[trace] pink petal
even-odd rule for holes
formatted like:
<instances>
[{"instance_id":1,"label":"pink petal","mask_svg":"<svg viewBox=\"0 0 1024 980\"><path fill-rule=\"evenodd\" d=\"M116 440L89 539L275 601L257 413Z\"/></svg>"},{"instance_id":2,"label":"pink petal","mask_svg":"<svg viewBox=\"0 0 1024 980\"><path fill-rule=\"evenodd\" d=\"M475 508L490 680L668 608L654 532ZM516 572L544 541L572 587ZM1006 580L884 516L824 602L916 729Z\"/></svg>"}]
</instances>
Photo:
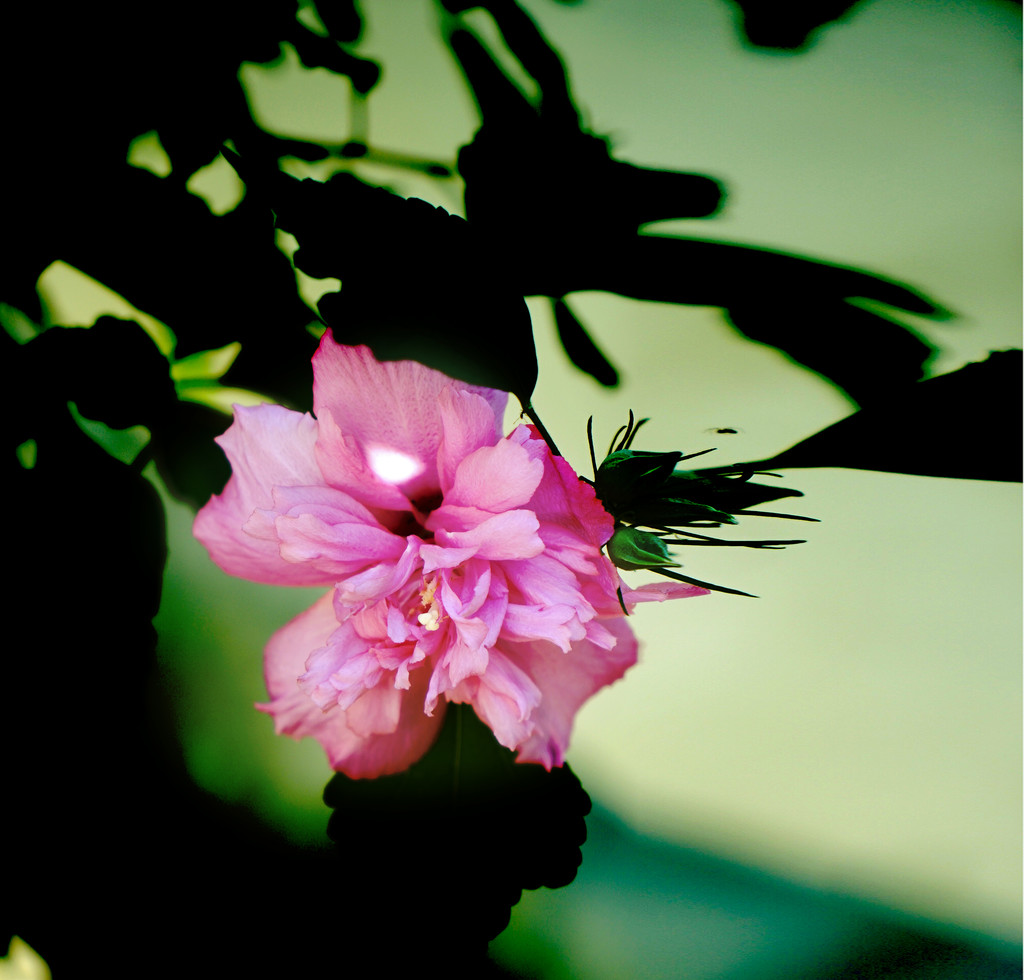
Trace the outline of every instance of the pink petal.
<instances>
[{"instance_id":1,"label":"pink petal","mask_svg":"<svg viewBox=\"0 0 1024 980\"><path fill-rule=\"evenodd\" d=\"M409 499L438 492L440 485L437 470L437 459L442 437L442 425L438 402L441 391L449 384L480 395L490 404L504 409L505 394L456 382L439 372L412 361L378 362L367 346L350 347L337 344L328 330L313 358L314 384L314 412L319 420L330 414L340 433L355 442L365 459L370 448L400 453L421 465L420 473L399 485ZM321 459L344 455L347 451L335 442L336 432L325 427L321 437Z\"/></svg>"},{"instance_id":2,"label":"pink petal","mask_svg":"<svg viewBox=\"0 0 1024 980\"><path fill-rule=\"evenodd\" d=\"M275 731L299 738L309 735L319 739L321 730L332 727L327 717L298 686L298 679L306 670L306 663L313 653L327 646L329 639L339 626L333 610L332 593L326 593L309 609L275 632L269 640L264 653L264 677L271 700L269 704L257 704L258 708L275 717Z\"/></svg>"},{"instance_id":3,"label":"pink petal","mask_svg":"<svg viewBox=\"0 0 1024 980\"><path fill-rule=\"evenodd\" d=\"M471 558L476 552L476 547L468 547L462 548L446 547L430 544L420 545L420 554L423 560L423 570L425 575L436 570L456 567Z\"/></svg>"},{"instance_id":4,"label":"pink petal","mask_svg":"<svg viewBox=\"0 0 1024 980\"><path fill-rule=\"evenodd\" d=\"M464 548L473 548L476 557L497 561L533 558L544 550L544 545L537 532L539 526L535 514L526 510L517 510L493 516L469 531L449 532L439 528L435 534L436 541L445 547Z\"/></svg>"},{"instance_id":5,"label":"pink petal","mask_svg":"<svg viewBox=\"0 0 1024 980\"><path fill-rule=\"evenodd\" d=\"M385 615L378 604L347 619L337 626L324 645L312 651L305 663L305 672L298 677L298 686L320 709L325 710L333 706L348 708L365 692L381 682L384 670L374 647L376 641L385 639ZM411 646L397 648L407 658L411 652Z\"/></svg>"},{"instance_id":6,"label":"pink petal","mask_svg":"<svg viewBox=\"0 0 1024 980\"><path fill-rule=\"evenodd\" d=\"M449 642L446 652L435 670L436 683L427 696L433 695L435 686L441 694L455 687L468 677L482 675L488 667L490 656L488 648L482 645L482 641L487 629L485 624L475 621L468 621L460 630L453 632L453 639Z\"/></svg>"},{"instance_id":7,"label":"pink petal","mask_svg":"<svg viewBox=\"0 0 1024 980\"><path fill-rule=\"evenodd\" d=\"M414 536L406 539L404 551L397 561L383 561L368 568L337 583L335 605L339 618L343 618L342 607L350 607L377 601L390 595L408 582L419 560L419 550L422 540Z\"/></svg>"},{"instance_id":8,"label":"pink petal","mask_svg":"<svg viewBox=\"0 0 1024 980\"><path fill-rule=\"evenodd\" d=\"M593 609L581 591L579 578L562 563L545 553L526 561L512 561L504 563L502 567L509 584L517 594L513 601L542 606L558 604L571 606L579 611L593 615ZM610 600L616 601L613 585Z\"/></svg>"},{"instance_id":9,"label":"pink petal","mask_svg":"<svg viewBox=\"0 0 1024 980\"><path fill-rule=\"evenodd\" d=\"M398 693L388 679L367 692L342 716L327 741L321 740L333 769L343 772L351 778L373 778L402 771L420 759L435 741L442 725L444 712L440 711L431 716L424 714L424 698L428 671L418 670L411 673L411 688ZM389 732L372 732L384 717L393 720L394 728ZM353 725L368 733L364 735L357 734L345 723L348 713L353 715ZM398 718L393 717L393 705L398 704ZM333 709L340 714L342 709Z\"/></svg>"},{"instance_id":10,"label":"pink petal","mask_svg":"<svg viewBox=\"0 0 1024 980\"><path fill-rule=\"evenodd\" d=\"M261 405L247 408L236 405L234 423L218 440L232 465L232 475L221 495L212 498L198 513L192 529L195 537L202 542L218 565L230 574L262 583L296 585L329 585L333 580L329 573L314 565L292 563L283 558L273 525L274 487L313 486L323 484L323 477L316 463L313 448L317 435L317 424L311 417L274 405ZM259 510L271 512L250 525L250 520Z\"/></svg>"},{"instance_id":11,"label":"pink petal","mask_svg":"<svg viewBox=\"0 0 1024 980\"><path fill-rule=\"evenodd\" d=\"M501 441L497 445L481 447L470 454L457 466L454 485L445 496L445 504L457 506L471 506L495 514L526 506L544 475L544 464L538 459L531 459L529 454L523 447L508 441Z\"/></svg>"},{"instance_id":12,"label":"pink petal","mask_svg":"<svg viewBox=\"0 0 1024 980\"><path fill-rule=\"evenodd\" d=\"M507 595L507 587L499 570L488 561L477 559L470 559L459 573L443 575L441 583L441 594L445 611L451 616L469 617L477 613L492 594L499 596Z\"/></svg>"},{"instance_id":13,"label":"pink petal","mask_svg":"<svg viewBox=\"0 0 1024 980\"><path fill-rule=\"evenodd\" d=\"M564 458L553 456L532 427L520 426L508 437L508 441L520 443L529 451L534 452L543 446L544 476L530 503L542 524L553 524L562 527L589 544L600 547L612 536L614 521L597 498L593 486L582 481Z\"/></svg>"},{"instance_id":14,"label":"pink petal","mask_svg":"<svg viewBox=\"0 0 1024 980\"><path fill-rule=\"evenodd\" d=\"M384 481L373 471L362 449L356 441L343 433L331 415L326 412L319 417L319 437L315 449L316 459L327 483L345 492L368 507L380 510L409 510L409 500L399 487Z\"/></svg>"},{"instance_id":15,"label":"pink petal","mask_svg":"<svg viewBox=\"0 0 1024 980\"><path fill-rule=\"evenodd\" d=\"M439 397L439 406L443 435L438 455L438 466L441 490L447 495L454 483L457 466L470 454L481 447L495 445L500 439L504 404L498 409L481 396L452 384L443 389Z\"/></svg>"},{"instance_id":16,"label":"pink petal","mask_svg":"<svg viewBox=\"0 0 1024 980\"><path fill-rule=\"evenodd\" d=\"M702 587L674 581L660 581L646 584L634 589L627 587L623 581L622 588L623 599L627 604L652 601L661 602L670 599L693 597L710 594L710 590Z\"/></svg>"},{"instance_id":17,"label":"pink petal","mask_svg":"<svg viewBox=\"0 0 1024 980\"><path fill-rule=\"evenodd\" d=\"M546 769L563 764L576 712L595 692L617 680L637 661L638 644L626 619L607 619L601 623L616 636L617 642L611 650L605 650L586 639L575 643L567 654L551 644L542 641L524 644L502 644L502 650L534 679L542 695L531 716L532 731L520 744L517 761L541 763Z\"/></svg>"},{"instance_id":18,"label":"pink petal","mask_svg":"<svg viewBox=\"0 0 1024 980\"><path fill-rule=\"evenodd\" d=\"M515 642L546 640L556 645L565 653L569 650L574 639L582 639L585 634L578 621L576 607L564 604L542 605L508 604L502 624L502 637Z\"/></svg>"},{"instance_id":19,"label":"pink petal","mask_svg":"<svg viewBox=\"0 0 1024 980\"><path fill-rule=\"evenodd\" d=\"M355 734L364 739L377 735L392 735L397 729L400 721L402 701L408 697L407 692L396 688L392 678L387 678L359 698L346 712L345 719L347 727Z\"/></svg>"},{"instance_id":20,"label":"pink petal","mask_svg":"<svg viewBox=\"0 0 1024 980\"><path fill-rule=\"evenodd\" d=\"M487 668L483 675L468 678L447 696L449 700L456 703L467 702L472 704L477 714L492 730L499 743L510 749L518 748L534 729L533 717L542 700L542 695L530 672L502 651L496 649L491 651Z\"/></svg>"},{"instance_id":21,"label":"pink petal","mask_svg":"<svg viewBox=\"0 0 1024 980\"><path fill-rule=\"evenodd\" d=\"M274 520L274 529L280 542L280 552L285 561L310 563L322 569L333 581L361 570L369 564L398 559L405 549L405 539L383 528L368 510L347 495L330 487L277 488L273 494L278 514Z\"/></svg>"}]
</instances>

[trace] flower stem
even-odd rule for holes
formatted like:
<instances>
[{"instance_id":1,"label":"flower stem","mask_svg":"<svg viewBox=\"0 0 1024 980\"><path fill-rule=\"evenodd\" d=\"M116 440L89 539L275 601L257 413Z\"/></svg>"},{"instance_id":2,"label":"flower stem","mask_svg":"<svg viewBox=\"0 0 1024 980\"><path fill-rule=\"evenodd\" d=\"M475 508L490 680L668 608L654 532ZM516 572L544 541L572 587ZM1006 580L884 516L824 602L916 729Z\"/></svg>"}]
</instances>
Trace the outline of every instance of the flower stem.
<instances>
[{"instance_id":1,"label":"flower stem","mask_svg":"<svg viewBox=\"0 0 1024 980\"><path fill-rule=\"evenodd\" d=\"M453 780L452 785L453 805L457 805L458 801L459 787L459 780L461 761L462 735L463 709L460 704L455 710L455 746L453 766Z\"/></svg>"},{"instance_id":2,"label":"flower stem","mask_svg":"<svg viewBox=\"0 0 1024 980\"><path fill-rule=\"evenodd\" d=\"M523 414L527 415L536 427L543 438L551 450L552 454L556 456L561 456L561 454L549 433L531 403L525 407Z\"/></svg>"}]
</instances>

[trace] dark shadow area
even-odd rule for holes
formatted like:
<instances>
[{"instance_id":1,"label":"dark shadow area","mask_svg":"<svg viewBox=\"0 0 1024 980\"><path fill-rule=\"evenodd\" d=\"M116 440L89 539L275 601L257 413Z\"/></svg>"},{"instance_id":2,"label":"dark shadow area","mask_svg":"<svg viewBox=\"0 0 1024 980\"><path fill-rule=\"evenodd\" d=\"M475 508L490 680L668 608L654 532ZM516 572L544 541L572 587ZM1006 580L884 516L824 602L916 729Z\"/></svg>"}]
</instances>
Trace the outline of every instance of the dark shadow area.
<instances>
[{"instance_id":1,"label":"dark shadow area","mask_svg":"<svg viewBox=\"0 0 1024 980\"><path fill-rule=\"evenodd\" d=\"M334 811L327 828L347 869L348 882L361 886L360 907L383 909L394 904L396 893L415 914L404 922L405 939L419 952L457 924L458 945L448 947L447 957L453 964L464 958L468 967L486 955L486 944L504 930L524 888L560 888L574 881L581 859L591 801L568 765L547 771L539 765L516 765L513 753L503 748L467 705L450 705L439 739L425 757L405 772L372 780L353 780L337 773L325 790L324 799ZM353 908L349 916L366 915Z\"/></svg>"},{"instance_id":2,"label":"dark shadow area","mask_svg":"<svg viewBox=\"0 0 1024 980\"><path fill-rule=\"evenodd\" d=\"M316 161L329 155L321 145L266 134L253 120L237 75L241 64L277 59L282 41L292 44L305 64L349 76L356 91L367 93L377 81L379 68L299 25L294 1L278 0L255 9L231 0L215 0L197 16L188 8L115 3L86 8L66 1L50 5L8 4L0 15L0 29L7 44L1 75L4 91L20 93L5 106L3 132L6 149L0 165L8 237L19 244L10 253L0 299L38 320L43 313L34 289L37 277L58 258L103 282L138 307L171 325L178 339L178 356L238 340L244 345L230 381L302 405L308 397L308 363L316 342L304 329L315 318L297 296L291 266L275 246L272 214L246 200L226 216L213 216L201 200L185 191L186 178L216 158L227 139L272 168L283 154ZM171 174L163 180L125 163L130 141L148 131L156 131L173 164ZM352 3L330 3L328 16L349 38L358 33L359 20Z\"/></svg>"}]
</instances>

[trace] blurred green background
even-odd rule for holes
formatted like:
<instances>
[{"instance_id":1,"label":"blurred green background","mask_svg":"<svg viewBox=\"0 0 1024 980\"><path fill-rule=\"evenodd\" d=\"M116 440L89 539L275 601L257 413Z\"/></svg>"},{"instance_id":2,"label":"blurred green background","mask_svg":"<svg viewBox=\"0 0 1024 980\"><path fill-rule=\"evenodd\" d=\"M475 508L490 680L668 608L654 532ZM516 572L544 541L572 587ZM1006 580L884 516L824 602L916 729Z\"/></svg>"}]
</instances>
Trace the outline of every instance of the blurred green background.
<instances>
[{"instance_id":1,"label":"blurred green background","mask_svg":"<svg viewBox=\"0 0 1024 980\"><path fill-rule=\"evenodd\" d=\"M760 595L756 600L718 594L636 613L642 663L580 712L568 759L598 805L579 882L562 892L527 894L494 950L502 962L554 977L783 977L856 946L860 916L974 940L1004 953L1018 942L1020 915L1020 494L1016 485L841 470L788 471L784 482L807 494L791 511L820 518L821 524L746 523L746 535L808 538L786 552L697 551L686 572ZM707 172L726 183L728 204L713 221L664 222L656 230L781 249L878 273L911 284L957 313L955 320L917 325L940 352L930 370L940 374L1019 342L1020 11L1013 3L967 0L874 0L822 33L810 51L794 56L744 48L726 0L595 0L575 6L531 0L524 4L562 55L584 120L632 164ZM739 339L715 309L671 306L588 292L570 299L623 377L618 390L605 390L567 364L545 303L532 304L541 371L534 403L569 460L587 472L586 419L593 413L599 449L631 410L651 418L637 447L694 451L717 446L707 465L765 458L849 413L851 405L830 386L771 350ZM175 700L177 732L195 780L214 793L251 807L297 840L322 840L326 813L318 797L329 774L319 745L279 739L251 703L262 698L261 651L268 636L319 594L255 586L220 574L190 536L190 512L169 500L170 555L159 625L161 667ZM472 100L438 35L436 9L426 0L364 0L361 54L382 61L385 76L369 100L369 145L450 163L477 126ZM351 133L348 80L303 68L287 45L277 63L242 70L257 121L275 133L344 142ZM64 322L90 323L97 312L126 313L124 305L56 267L44 283ZM356 174L459 212L460 184L371 163L353 163ZM238 183L223 160L189 184L218 211L238 197ZM159 134L136 141L132 160L160 172ZM950 454L971 454L971 431L949 432ZM476 12L470 21L488 33L487 16ZM310 298L332 285L306 282Z\"/></svg>"}]
</instances>

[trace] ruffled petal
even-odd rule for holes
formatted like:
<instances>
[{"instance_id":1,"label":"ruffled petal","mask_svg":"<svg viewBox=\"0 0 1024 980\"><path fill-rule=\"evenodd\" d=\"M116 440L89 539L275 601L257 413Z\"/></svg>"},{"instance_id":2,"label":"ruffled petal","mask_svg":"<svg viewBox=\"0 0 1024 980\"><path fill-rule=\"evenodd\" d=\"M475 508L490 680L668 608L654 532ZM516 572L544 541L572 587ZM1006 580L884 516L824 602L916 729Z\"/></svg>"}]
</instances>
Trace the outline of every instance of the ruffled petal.
<instances>
[{"instance_id":1,"label":"ruffled petal","mask_svg":"<svg viewBox=\"0 0 1024 980\"><path fill-rule=\"evenodd\" d=\"M528 510L516 510L491 517L468 531L452 532L438 529L435 536L439 544L460 549L472 548L476 557L497 561L533 558L544 550L544 545L537 533L539 525L536 516Z\"/></svg>"},{"instance_id":2,"label":"ruffled petal","mask_svg":"<svg viewBox=\"0 0 1024 980\"><path fill-rule=\"evenodd\" d=\"M233 474L221 494L212 498L198 513L193 526L193 534L207 548L215 562L227 573L261 583L293 585L330 585L333 580L330 573L315 565L291 562L283 557L273 523L275 508L273 493L276 487L321 485L324 481L313 452L318 430L316 421L310 417L272 404L249 407L236 406L233 424L217 441L226 452Z\"/></svg>"},{"instance_id":3,"label":"ruffled petal","mask_svg":"<svg viewBox=\"0 0 1024 980\"><path fill-rule=\"evenodd\" d=\"M520 742L517 761L539 763L549 769L563 764L575 716L582 705L597 691L619 679L637 660L638 643L628 623L623 618L602 620L602 624L616 637L616 644L608 651L587 640L574 643L570 651L564 654L556 645L542 641L525 644L502 644L502 651L532 677L541 693L539 703L530 716L531 728L530 735Z\"/></svg>"},{"instance_id":4,"label":"ruffled petal","mask_svg":"<svg viewBox=\"0 0 1024 980\"><path fill-rule=\"evenodd\" d=\"M338 582L336 588L336 609L339 619L343 618L341 607L357 607L389 596L408 582L419 562L419 550L422 540L414 536L406 539L403 552L397 561L386 561L372 565L363 571Z\"/></svg>"},{"instance_id":5,"label":"ruffled petal","mask_svg":"<svg viewBox=\"0 0 1024 980\"><path fill-rule=\"evenodd\" d=\"M409 500L399 487L382 479L371 467L361 448L354 439L345 436L329 412L323 411L319 417L319 436L315 449L316 459L327 483L375 510L400 511L409 509Z\"/></svg>"},{"instance_id":6,"label":"ruffled petal","mask_svg":"<svg viewBox=\"0 0 1024 980\"><path fill-rule=\"evenodd\" d=\"M530 500L541 481L545 465L538 459L532 459L523 447L512 442L502 441L496 445L482 447L469 454L457 467L453 487L445 496L446 504L457 506L472 506L495 515L524 506Z\"/></svg>"},{"instance_id":7,"label":"ruffled petal","mask_svg":"<svg viewBox=\"0 0 1024 980\"><path fill-rule=\"evenodd\" d=\"M350 707L364 692L379 684L385 671L373 646L376 641L385 639L386 625L386 613L378 605L351 616L334 631L323 646L311 652L305 663L306 670L298 679L298 687L323 711L336 705L344 709ZM411 646L401 650L408 656L411 652Z\"/></svg>"},{"instance_id":8,"label":"ruffled petal","mask_svg":"<svg viewBox=\"0 0 1024 980\"><path fill-rule=\"evenodd\" d=\"M405 539L383 528L369 511L346 494L330 487L275 488L274 497L277 513L274 519L274 529L279 540L281 557L292 563L309 563L321 569L329 579L335 580L361 570L370 564L398 560L405 548Z\"/></svg>"},{"instance_id":9,"label":"ruffled petal","mask_svg":"<svg viewBox=\"0 0 1024 980\"><path fill-rule=\"evenodd\" d=\"M576 607L564 604L544 605L528 604L508 604L502 624L502 634L505 638L515 642L546 640L556 645L564 652L568 652L574 640L583 638L585 633L578 620Z\"/></svg>"},{"instance_id":10,"label":"ruffled petal","mask_svg":"<svg viewBox=\"0 0 1024 980\"><path fill-rule=\"evenodd\" d=\"M425 574L441 569L454 568L471 558L478 549L474 546L462 548L446 547L430 544L423 544L419 549L423 562L423 569Z\"/></svg>"},{"instance_id":11,"label":"ruffled petal","mask_svg":"<svg viewBox=\"0 0 1024 980\"><path fill-rule=\"evenodd\" d=\"M345 715L353 714L353 725L368 733L360 736L343 722L335 731L329 743L323 743L332 768L354 778L372 778L403 771L421 758L435 742L443 722L444 710L436 711L431 717L424 713L424 700L428 671L420 669L412 672L410 689L398 691L387 680L362 696ZM379 733L373 732L383 718L392 719L395 704L399 709L392 731Z\"/></svg>"},{"instance_id":12,"label":"ruffled petal","mask_svg":"<svg viewBox=\"0 0 1024 980\"><path fill-rule=\"evenodd\" d=\"M500 408L480 395L452 384L441 391L438 403L443 433L438 455L438 468L441 490L446 496L455 482L456 470L461 462L474 451L482 447L495 445L500 439L504 402Z\"/></svg>"},{"instance_id":13,"label":"ruffled petal","mask_svg":"<svg viewBox=\"0 0 1024 980\"><path fill-rule=\"evenodd\" d=\"M490 727L499 743L510 749L516 749L529 737L534 728L533 716L542 701L542 694L530 672L502 651L496 649L491 651L486 671L480 676L469 677L447 695L449 701L457 703L467 702L472 704L477 715Z\"/></svg>"},{"instance_id":14,"label":"ruffled petal","mask_svg":"<svg viewBox=\"0 0 1024 980\"><path fill-rule=\"evenodd\" d=\"M362 693L347 711L335 705L322 711L298 685L297 678L304 673L309 654L326 646L339 626L333 611L332 595L327 595L272 636L265 652L265 675L271 702L256 706L274 717L275 731L297 738L314 737L324 747L332 767L353 778L369 778L403 771L424 755L436 738L443 718L443 711L430 718L424 712L424 697L428 680L427 670L412 671L409 690L397 691L391 674L383 673L378 684Z\"/></svg>"},{"instance_id":15,"label":"ruffled petal","mask_svg":"<svg viewBox=\"0 0 1024 980\"><path fill-rule=\"evenodd\" d=\"M340 627L334 613L331 593L326 593L308 610L292 620L272 635L264 651L264 676L270 699L270 703L256 704L258 708L274 717L275 731L279 734L289 734L296 738L310 736L322 741L324 731L332 726L327 715L299 688L298 678L305 673L307 660L317 651L327 646L330 637Z\"/></svg>"},{"instance_id":16,"label":"ruffled petal","mask_svg":"<svg viewBox=\"0 0 1024 980\"><path fill-rule=\"evenodd\" d=\"M593 486L580 480L568 462L562 457L555 457L548 452L545 461L544 477L533 496L530 505L542 523L556 525L566 530L579 539L595 547L603 546L610 538L614 529L614 520L597 498Z\"/></svg>"},{"instance_id":17,"label":"ruffled petal","mask_svg":"<svg viewBox=\"0 0 1024 980\"><path fill-rule=\"evenodd\" d=\"M530 605L544 606L557 604L568 605L587 615L593 615L593 608L581 590L581 585L576 575L562 563L545 553L536 556L527 561L510 561L503 564L503 570L510 586L516 591L515 601ZM611 591L610 601L616 602L614 585Z\"/></svg>"}]
</instances>

